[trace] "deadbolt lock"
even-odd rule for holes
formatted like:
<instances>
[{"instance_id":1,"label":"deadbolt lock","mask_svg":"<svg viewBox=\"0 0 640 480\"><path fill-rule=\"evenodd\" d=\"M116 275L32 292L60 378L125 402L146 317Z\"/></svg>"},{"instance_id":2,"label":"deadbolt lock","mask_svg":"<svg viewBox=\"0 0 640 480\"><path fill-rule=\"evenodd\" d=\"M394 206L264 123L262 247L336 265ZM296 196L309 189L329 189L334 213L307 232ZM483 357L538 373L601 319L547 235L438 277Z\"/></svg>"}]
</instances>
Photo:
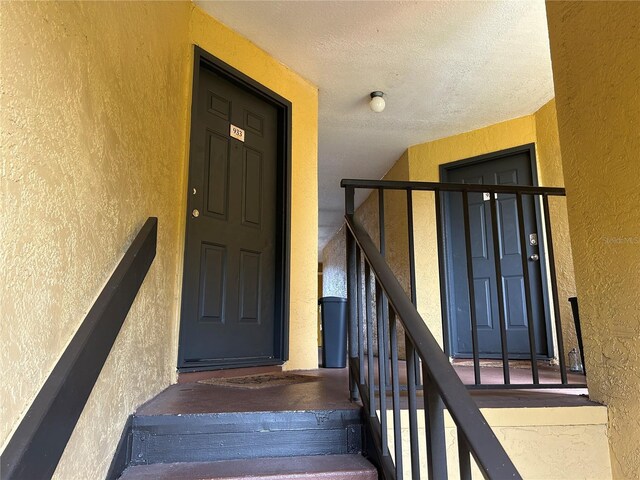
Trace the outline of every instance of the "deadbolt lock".
<instances>
[{"instance_id":1,"label":"deadbolt lock","mask_svg":"<svg viewBox=\"0 0 640 480\"><path fill-rule=\"evenodd\" d=\"M200 212L198 211L200 210L194 209L192 212L192 216L195 218L199 217Z\"/></svg>"}]
</instances>

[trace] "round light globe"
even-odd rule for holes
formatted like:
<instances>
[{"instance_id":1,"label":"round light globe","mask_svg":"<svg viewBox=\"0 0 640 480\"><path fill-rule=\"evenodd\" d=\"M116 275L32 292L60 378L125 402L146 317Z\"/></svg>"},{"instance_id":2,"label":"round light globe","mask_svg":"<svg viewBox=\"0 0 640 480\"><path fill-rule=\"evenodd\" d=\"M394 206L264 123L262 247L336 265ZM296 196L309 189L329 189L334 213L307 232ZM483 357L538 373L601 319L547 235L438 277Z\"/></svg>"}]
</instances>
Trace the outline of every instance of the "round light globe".
<instances>
[{"instance_id":1,"label":"round light globe","mask_svg":"<svg viewBox=\"0 0 640 480\"><path fill-rule=\"evenodd\" d=\"M371 110L377 113L382 112L385 108L385 101L383 97L383 92L372 92L371 95L370 106Z\"/></svg>"}]
</instances>

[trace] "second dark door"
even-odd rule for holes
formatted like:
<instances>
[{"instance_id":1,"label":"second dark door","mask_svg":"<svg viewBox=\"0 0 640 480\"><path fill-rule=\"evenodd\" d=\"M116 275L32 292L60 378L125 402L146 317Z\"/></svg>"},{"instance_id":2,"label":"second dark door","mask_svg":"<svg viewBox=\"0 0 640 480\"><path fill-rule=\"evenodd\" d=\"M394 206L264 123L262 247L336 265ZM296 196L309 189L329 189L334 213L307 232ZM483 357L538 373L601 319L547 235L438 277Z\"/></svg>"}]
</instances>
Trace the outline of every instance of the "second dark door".
<instances>
[{"instance_id":1,"label":"second dark door","mask_svg":"<svg viewBox=\"0 0 640 480\"><path fill-rule=\"evenodd\" d=\"M527 255L529 266L536 348L536 353L541 356L547 356L547 334L543 296L542 278L539 245L532 245L527 237L528 251L521 252L518 224L519 220L515 195L507 194L496 195L499 238L494 240L492 233L490 198L489 194L469 193L469 208L473 278L478 329L478 349L481 356L491 358L501 356L501 342L498 309L499 308L497 282L502 282L504 297L508 352L511 358L528 357L529 353L527 313L521 255ZM463 216L461 194L449 193L445 197L445 224L447 252L448 306L452 355L460 357L472 356L472 348ZM495 158L442 168L443 181L457 183L511 185L533 185L531 151L527 149L519 152L503 155L497 154ZM537 235L536 207L531 196L525 195L523 199L525 232ZM498 242L501 259L502 278L496 278L494 262L494 241Z\"/></svg>"},{"instance_id":2,"label":"second dark door","mask_svg":"<svg viewBox=\"0 0 640 480\"><path fill-rule=\"evenodd\" d=\"M194 97L188 191L188 202L179 366L183 368L258 365L274 361L276 328L276 253L277 203L278 111L274 106L258 96L209 69L201 67Z\"/></svg>"}]
</instances>

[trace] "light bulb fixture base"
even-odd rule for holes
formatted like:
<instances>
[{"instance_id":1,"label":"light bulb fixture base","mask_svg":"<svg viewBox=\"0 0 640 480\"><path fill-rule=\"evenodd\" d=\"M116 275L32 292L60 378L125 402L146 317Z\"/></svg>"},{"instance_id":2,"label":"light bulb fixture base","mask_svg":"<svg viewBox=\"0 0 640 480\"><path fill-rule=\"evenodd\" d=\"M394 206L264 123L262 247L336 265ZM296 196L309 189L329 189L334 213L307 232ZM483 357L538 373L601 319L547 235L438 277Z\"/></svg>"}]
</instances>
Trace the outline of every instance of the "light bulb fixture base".
<instances>
[{"instance_id":1,"label":"light bulb fixture base","mask_svg":"<svg viewBox=\"0 0 640 480\"><path fill-rule=\"evenodd\" d=\"M369 103L371 110L377 113L379 113L383 111L385 107L385 103L384 94L382 91L374 91L370 93L371 99Z\"/></svg>"}]
</instances>

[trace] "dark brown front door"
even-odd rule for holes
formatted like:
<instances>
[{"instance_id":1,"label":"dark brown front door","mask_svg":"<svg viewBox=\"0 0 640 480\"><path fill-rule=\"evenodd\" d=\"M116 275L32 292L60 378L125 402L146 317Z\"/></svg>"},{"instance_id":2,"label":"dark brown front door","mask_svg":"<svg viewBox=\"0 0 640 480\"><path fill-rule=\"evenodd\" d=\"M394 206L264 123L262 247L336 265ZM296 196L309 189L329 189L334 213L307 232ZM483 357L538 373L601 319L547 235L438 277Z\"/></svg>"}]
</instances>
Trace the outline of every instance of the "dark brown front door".
<instances>
[{"instance_id":1,"label":"dark brown front door","mask_svg":"<svg viewBox=\"0 0 640 480\"><path fill-rule=\"evenodd\" d=\"M277 249L278 143L278 109L248 89L201 65L194 94L189 177L179 365L182 369L266 364L275 360L277 355L276 320ZM244 139L235 138L244 131Z\"/></svg>"}]
</instances>

